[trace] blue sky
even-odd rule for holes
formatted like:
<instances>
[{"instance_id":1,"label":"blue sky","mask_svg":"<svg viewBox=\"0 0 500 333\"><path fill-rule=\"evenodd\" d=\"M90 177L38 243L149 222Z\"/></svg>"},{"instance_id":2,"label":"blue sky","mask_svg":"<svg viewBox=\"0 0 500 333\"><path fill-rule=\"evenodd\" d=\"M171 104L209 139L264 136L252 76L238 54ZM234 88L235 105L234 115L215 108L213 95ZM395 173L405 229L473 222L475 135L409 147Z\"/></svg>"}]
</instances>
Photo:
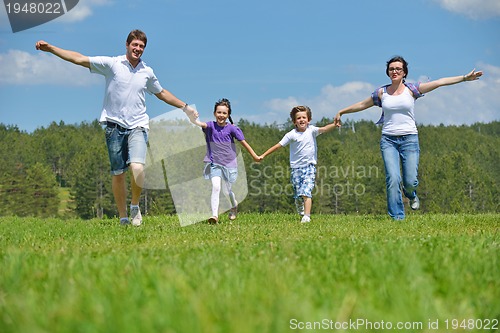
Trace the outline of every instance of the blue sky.
<instances>
[{"instance_id":1,"label":"blue sky","mask_svg":"<svg viewBox=\"0 0 500 333\"><path fill-rule=\"evenodd\" d=\"M455 125L500 120L500 2L496 0L428 0L398 1L263 0L243 1L218 0L204 1L176 0L81 0L74 9L58 19L22 32L12 33L3 5L0 10L0 123L14 125L29 132L55 121L70 124L98 119L103 98L104 79L82 67L69 64L52 55L35 50L35 42L43 39L54 45L89 55L119 55L125 53L125 40L129 31L137 28L146 32L149 41L142 59L153 68L162 85L181 99L197 106L202 120L211 120L214 102L224 96L232 101L234 120L244 119L261 124L285 123L292 105L308 104L313 112L313 122L324 117L332 118L339 109L365 98L377 87L390 82L385 74L385 62L394 55L403 55L409 63L409 81L423 81L464 74L475 68L485 73L480 80L441 88L418 100L416 107L417 123ZM151 119L173 109L152 96L148 96L147 105ZM374 107L344 118L377 120L381 109Z\"/></svg>"}]
</instances>

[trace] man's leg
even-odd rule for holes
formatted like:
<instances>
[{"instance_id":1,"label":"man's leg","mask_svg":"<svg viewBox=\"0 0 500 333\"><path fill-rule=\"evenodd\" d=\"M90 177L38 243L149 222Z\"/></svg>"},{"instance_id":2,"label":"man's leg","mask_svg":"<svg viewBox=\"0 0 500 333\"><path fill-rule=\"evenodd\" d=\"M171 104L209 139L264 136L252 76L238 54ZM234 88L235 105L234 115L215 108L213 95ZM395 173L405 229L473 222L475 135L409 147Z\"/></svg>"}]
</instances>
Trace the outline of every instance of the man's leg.
<instances>
[{"instance_id":1,"label":"man's leg","mask_svg":"<svg viewBox=\"0 0 500 333\"><path fill-rule=\"evenodd\" d=\"M120 219L121 218L127 218L127 209L126 202L127 194L125 178L126 174L122 173L123 174L112 176L112 188Z\"/></svg>"},{"instance_id":2,"label":"man's leg","mask_svg":"<svg viewBox=\"0 0 500 333\"><path fill-rule=\"evenodd\" d=\"M131 205L139 205L140 198L144 184L145 175L144 172L144 165L139 163L131 163L130 168L132 172L131 187L132 198L131 199Z\"/></svg>"},{"instance_id":3,"label":"man's leg","mask_svg":"<svg viewBox=\"0 0 500 333\"><path fill-rule=\"evenodd\" d=\"M130 216L132 220L132 224L139 227L142 223L142 215L140 211L139 203L144 182L144 168L143 164L137 163L131 163L130 168L132 172L131 183L131 188L132 196L130 208Z\"/></svg>"},{"instance_id":4,"label":"man's leg","mask_svg":"<svg viewBox=\"0 0 500 333\"><path fill-rule=\"evenodd\" d=\"M133 225L138 226L142 224L142 217L139 206L139 203L145 178L144 164L146 163L146 158L148 135L148 131L143 128L136 128L131 131L128 141L129 153L129 166L132 172L131 183L131 190L132 194L130 212L131 221Z\"/></svg>"}]
</instances>

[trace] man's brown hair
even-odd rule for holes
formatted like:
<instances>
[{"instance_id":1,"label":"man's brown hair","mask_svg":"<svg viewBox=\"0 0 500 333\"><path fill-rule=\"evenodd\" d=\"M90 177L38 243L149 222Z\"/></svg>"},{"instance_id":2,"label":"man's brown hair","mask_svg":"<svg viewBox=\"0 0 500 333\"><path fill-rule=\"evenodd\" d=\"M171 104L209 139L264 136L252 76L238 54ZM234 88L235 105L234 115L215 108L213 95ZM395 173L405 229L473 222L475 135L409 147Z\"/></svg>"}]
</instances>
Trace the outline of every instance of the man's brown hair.
<instances>
[{"instance_id":1,"label":"man's brown hair","mask_svg":"<svg viewBox=\"0 0 500 333\"><path fill-rule=\"evenodd\" d=\"M144 47L146 47L147 43L147 39L146 34L142 31L137 29L132 31L131 31L128 36L126 41L127 45L131 43L134 40L139 40L143 42L144 42Z\"/></svg>"}]
</instances>

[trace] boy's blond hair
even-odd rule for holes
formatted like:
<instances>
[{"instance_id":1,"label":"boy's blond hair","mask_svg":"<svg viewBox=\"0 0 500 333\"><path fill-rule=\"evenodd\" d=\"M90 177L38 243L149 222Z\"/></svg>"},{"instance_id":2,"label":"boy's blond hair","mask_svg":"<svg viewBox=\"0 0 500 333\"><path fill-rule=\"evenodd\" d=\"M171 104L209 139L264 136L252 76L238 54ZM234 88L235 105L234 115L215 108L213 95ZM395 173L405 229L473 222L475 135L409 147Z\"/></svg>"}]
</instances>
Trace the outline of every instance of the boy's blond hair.
<instances>
[{"instance_id":1,"label":"boy's blond hair","mask_svg":"<svg viewBox=\"0 0 500 333\"><path fill-rule=\"evenodd\" d=\"M312 113L309 107L307 106L296 106L291 110L290 115L292 122L295 122L297 112L306 112L307 114L308 120L309 122L312 118Z\"/></svg>"}]
</instances>

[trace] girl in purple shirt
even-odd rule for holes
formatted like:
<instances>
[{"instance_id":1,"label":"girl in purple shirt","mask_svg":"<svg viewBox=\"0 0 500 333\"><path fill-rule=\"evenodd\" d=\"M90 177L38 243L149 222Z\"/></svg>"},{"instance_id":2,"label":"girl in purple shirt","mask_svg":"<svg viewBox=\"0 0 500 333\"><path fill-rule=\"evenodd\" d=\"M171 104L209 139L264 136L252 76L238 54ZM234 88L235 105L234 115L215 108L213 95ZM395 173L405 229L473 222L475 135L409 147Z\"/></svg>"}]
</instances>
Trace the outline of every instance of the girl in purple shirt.
<instances>
[{"instance_id":1,"label":"girl in purple shirt","mask_svg":"<svg viewBox=\"0 0 500 333\"><path fill-rule=\"evenodd\" d=\"M231 108L230 101L226 99L221 99L215 103L214 111L215 121L206 122L202 122L197 119L191 119L192 123L201 127L205 135L207 146L207 152L203 161L205 162L204 174L205 178L211 180L212 184L211 202L212 214L208 221L212 224L218 224L218 218L219 200L222 181L223 178L225 186L222 190L229 196L232 208L229 213L229 219L233 221L236 217L238 204L234 194L231 189L232 184L236 181L238 173L237 164L237 154L234 139L238 140L242 145L251 155L257 163L260 159L245 139L241 129L234 125L231 116Z\"/></svg>"}]
</instances>

